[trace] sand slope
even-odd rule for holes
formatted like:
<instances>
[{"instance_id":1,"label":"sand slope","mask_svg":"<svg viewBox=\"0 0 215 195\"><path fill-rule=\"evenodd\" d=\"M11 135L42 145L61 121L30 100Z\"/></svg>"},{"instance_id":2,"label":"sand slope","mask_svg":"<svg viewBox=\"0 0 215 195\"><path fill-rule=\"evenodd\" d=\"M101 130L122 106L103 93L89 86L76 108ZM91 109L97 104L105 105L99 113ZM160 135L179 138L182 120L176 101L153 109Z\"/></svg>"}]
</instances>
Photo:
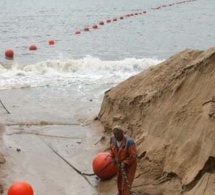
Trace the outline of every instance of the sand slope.
<instances>
[{"instance_id":1,"label":"sand slope","mask_svg":"<svg viewBox=\"0 0 215 195\"><path fill-rule=\"evenodd\" d=\"M116 124L122 125L135 140L137 144L139 156L139 164L134 185L134 190L140 190L149 194L163 194L176 195L180 194L193 195L210 195L214 194L215 188L214 184L215 180L215 147L214 149L215 138L215 48L211 48L206 51L196 51L188 49L173 56L159 65L130 78L106 92L103 101L98 117L104 126L106 131L109 132L111 127Z\"/></svg>"}]
</instances>

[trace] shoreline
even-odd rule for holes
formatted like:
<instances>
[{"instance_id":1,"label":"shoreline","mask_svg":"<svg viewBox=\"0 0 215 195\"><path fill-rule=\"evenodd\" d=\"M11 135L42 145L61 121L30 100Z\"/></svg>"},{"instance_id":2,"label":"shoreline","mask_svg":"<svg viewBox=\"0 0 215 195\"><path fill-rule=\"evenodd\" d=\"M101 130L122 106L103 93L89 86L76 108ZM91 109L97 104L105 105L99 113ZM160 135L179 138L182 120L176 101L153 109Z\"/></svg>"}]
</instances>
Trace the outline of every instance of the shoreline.
<instances>
[{"instance_id":1,"label":"shoreline","mask_svg":"<svg viewBox=\"0 0 215 195\"><path fill-rule=\"evenodd\" d=\"M6 163L2 164L0 168L2 175L1 181L4 192L6 192L10 185L17 180L24 180L32 184L36 195L45 193L54 195L67 194L82 194L86 191L93 195L100 194L104 194L111 195L116 192L114 179L109 181L99 182L96 177L89 178L90 184L81 176L70 167L48 148L47 144L51 146L62 156L78 169L87 173L92 172L92 167L91 163L94 156L98 153L107 149L105 144L107 140L101 140L104 134L103 127L100 122L95 120L97 112L99 108L99 102L88 96L82 96L84 100L82 104L76 104L66 97L61 102L62 96L55 96L50 102L51 96L41 101L40 98L35 99L34 95L42 97L44 91L48 95L51 89L36 89L19 89L3 91L1 98L11 114L7 114L3 108L0 109L0 121L2 129L1 134L3 136L0 141L1 148L1 152L5 155Z\"/></svg>"}]
</instances>

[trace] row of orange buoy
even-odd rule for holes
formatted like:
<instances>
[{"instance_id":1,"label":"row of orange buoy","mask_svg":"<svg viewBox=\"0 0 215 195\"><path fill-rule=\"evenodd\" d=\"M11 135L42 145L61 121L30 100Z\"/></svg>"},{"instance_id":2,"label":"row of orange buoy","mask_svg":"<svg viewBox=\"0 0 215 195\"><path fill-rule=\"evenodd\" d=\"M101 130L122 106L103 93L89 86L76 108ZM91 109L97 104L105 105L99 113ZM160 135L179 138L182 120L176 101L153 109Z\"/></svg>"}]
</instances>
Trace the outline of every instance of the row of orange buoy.
<instances>
[{"instance_id":1,"label":"row of orange buoy","mask_svg":"<svg viewBox=\"0 0 215 195\"><path fill-rule=\"evenodd\" d=\"M6 50L5 51L5 58L10 60L11 59L12 60L14 56L14 51L12 49L8 49ZM37 46L34 44L33 44L29 46L29 50L32 51L33 51L37 50ZM55 44L55 40L54 39L50 39L48 42L49 45L54 45Z\"/></svg>"},{"instance_id":2,"label":"row of orange buoy","mask_svg":"<svg viewBox=\"0 0 215 195\"><path fill-rule=\"evenodd\" d=\"M107 20L106 18L106 23L109 23L112 21L118 21L118 19L123 20L123 19L128 17L140 15L148 13L145 11L138 11L140 12L136 12L124 15L125 16L121 16L118 18L116 17L112 19L112 20L108 18ZM158 7L152 8L150 9L154 10L158 10L165 7L170 7L172 6L181 4L194 1L198 1L196 0L187 0L178 2L175 3L162 5ZM83 29L83 31L88 32L86 31L90 31L90 27L86 25ZM98 29L98 26L97 24L93 24L92 27L92 29ZM75 33L77 35L81 34L81 30L76 30ZM104 21L99 21L99 25L104 25L105 23Z\"/></svg>"},{"instance_id":3,"label":"row of orange buoy","mask_svg":"<svg viewBox=\"0 0 215 195\"><path fill-rule=\"evenodd\" d=\"M98 29L100 24L100 26L103 26L105 23L106 20L106 23L111 23L112 21L115 22L119 20L123 20L124 18L129 17L145 14L148 12L144 11L138 11L140 12L130 13L123 16L118 17L120 18L115 17L112 19L109 18L104 21L100 20L97 26L97 24L93 24L92 27L92 29ZM184 1L177 2L175 3L162 5L154 8L150 8L153 10L158 10L162 8L169 7L176 5L177 5L189 2L198 1L196 0L186 0ZM14 51L11 49L7 49L5 52L5 58L8 59L13 59L14 55ZM34 51L37 50L37 46L33 44L34 45L30 45L29 48L30 51ZM90 31L90 27L89 26L85 26L83 29L84 32ZM54 39L51 39L48 41L49 45L54 45L55 43ZM77 35L81 34L81 30L75 30L75 34Z\"/></svg>"},{"instance_id":4,"label":"row of orange buoy","mask_svg":"<svg viewBox=\"0 0 215 195\"><path fill-rule=\"evenodd\" d=\"M182 1L170 4L163 5L153 8L150 9L154 10L158 10L165 7L171 7L172 6L181 4L191 2L196 1L198 0L184 0L186 1Z\"/></svg>"},{"instance_id":5,"label":"row of orange buoy","mask_svg":"<svg viewBox=\"0 0 215 195\"><path fill-rule=\"evenodd\" d=\"M100 26L105 25L105 22L106 20L106 23L111 23L112 21L116 22L114 21L122 20L126 17L134 16L148 13L145 11L141 11L143 12L139 12L128 14L127 14L124 16L120 16L119 18L115 17L112 19L109 18L105 20L105 21L99 21L98 26L97 24L93 24L92 27L92 29L97 29L99 28L99 24ZM86 25L83 29L83 31L90 31L90 27ZM81 34L81 30L75 30L75 33L76 35Z\"/></svg>"}]
</instances>

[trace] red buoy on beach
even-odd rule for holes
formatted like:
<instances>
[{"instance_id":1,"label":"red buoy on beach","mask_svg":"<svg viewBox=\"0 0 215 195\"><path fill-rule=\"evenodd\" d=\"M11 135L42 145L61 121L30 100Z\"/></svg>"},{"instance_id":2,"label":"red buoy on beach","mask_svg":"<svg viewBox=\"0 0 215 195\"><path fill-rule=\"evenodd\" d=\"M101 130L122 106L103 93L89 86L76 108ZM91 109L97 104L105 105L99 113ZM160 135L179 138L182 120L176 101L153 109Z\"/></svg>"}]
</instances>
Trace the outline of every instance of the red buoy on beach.
<instances>
[{"instance_id":1,"label":"red buoy on beach","mask_svg":"<svg viewBox=\"0 0 215 195\"><path fill-rule=\"evenodd\" d=\"M8 195L34 195L33 189L31 185L28 183L24 181L20 181L13 183L9 188L7 194Z\"/></svg>"},{"instance_id":2,"label":"red buoy on beach","mask_svg":"<svg viewBox=\"0 0 215 195\"><path fill-rule=\"evenodd\" d=\"M9 59L12 59L14 55L14 53L12 49L7 49L5 52L5 57Z\"/></svg>"},{"instance_id":3,"label":"red buoy on beach","mask_svg":"<svg viewBox=\"0 0 215 195\"><path fill-rule=\"evenodd\" d=\"M116 165L112 163L112 159L109 152L103 152L98 154L94 157L92 165L94 173L101 179L109 179L116 175L117 173L117 167Z\"/></svg>"},{"instance_id":4,"label":"red buoy on beach","mask_svg":"<svg viewBox=\"0 0 215 195\"><path fill-rule=\"evenodd\" d=\"M37 46L35 45L30 45L29 48L29 50L37 50Z\"/></svg>"},{"instance_id":5,"label":"red buoy on beach","mask_svg":"<svg viewBox=\"0 0 215 195\"><path fill-rule=\"evenodd\" d=\"M49 41L49 45L54 45L55 43L54 39L50 39Z\"/></svg>"}]
</instances>

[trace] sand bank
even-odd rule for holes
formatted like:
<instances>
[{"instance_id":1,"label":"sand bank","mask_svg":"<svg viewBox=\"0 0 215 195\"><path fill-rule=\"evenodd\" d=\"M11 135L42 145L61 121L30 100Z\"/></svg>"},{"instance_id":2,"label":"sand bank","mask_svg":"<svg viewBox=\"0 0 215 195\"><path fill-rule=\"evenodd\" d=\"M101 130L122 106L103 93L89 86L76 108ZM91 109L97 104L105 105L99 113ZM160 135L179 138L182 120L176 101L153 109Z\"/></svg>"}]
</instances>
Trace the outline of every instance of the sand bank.
<instances>
[{"instance_id":1,"label":"sand bank","mask_svg":"<svg viewBox=\"0 0 215 195\"><path fill-rule=\"evenodd\" d=\"M135 140L137 144L139 156L138 169L134 185L134 189L150 194L179 195L179 194L194 195L203 195L201 194L213 195L215 190L214 188L215 177L214 173L215 167L215 150L214 146L215 134L215 68L215 48L211 48L205 51L197 51L188 49L177 54L160 64L126 80L115 87L106 92L104 98L99 115L99 119L105 127L107 134L113 125L120 124Z\"/></svg>"}]
</instances>

